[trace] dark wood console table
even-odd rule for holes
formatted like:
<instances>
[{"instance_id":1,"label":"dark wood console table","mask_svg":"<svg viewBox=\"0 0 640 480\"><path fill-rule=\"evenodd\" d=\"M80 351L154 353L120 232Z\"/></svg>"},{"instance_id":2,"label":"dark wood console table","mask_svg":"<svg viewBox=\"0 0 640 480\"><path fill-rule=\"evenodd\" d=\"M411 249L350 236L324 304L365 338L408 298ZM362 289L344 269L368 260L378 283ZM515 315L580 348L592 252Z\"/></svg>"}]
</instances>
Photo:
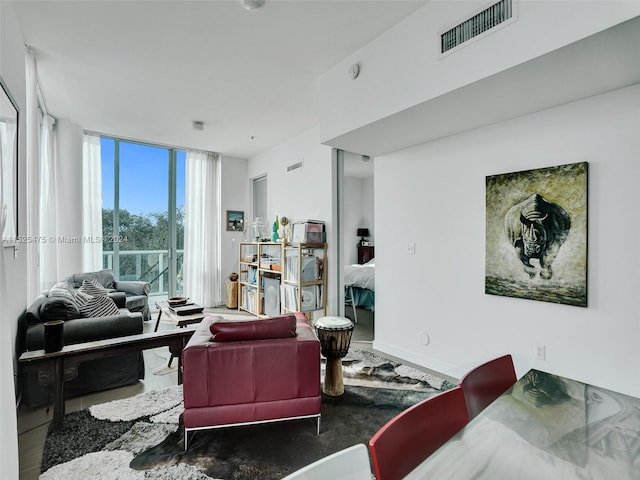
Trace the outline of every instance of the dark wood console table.
<instances>
[{"instance_id":1,"label":"dark wood console table","mask_svg":"<svg viewBox=\"0 0 640 480\"><path fill-rule=\"evenodd\" d=\"M120 354L165 346L169 346L172 351L182 351L196 327L190 327L157 332L146 333L64 346L60 351L46 353L42 350L26 351L18 359L20 367L26 370L45 371L54 374L54 394L53 425L54 430L61 428L65 410L64 387L64 367L74 367L88 360L112 356ZM178 369L178 384L182 384L181 356L178 356L179 360Z\"/></svg>"}]
</instances>

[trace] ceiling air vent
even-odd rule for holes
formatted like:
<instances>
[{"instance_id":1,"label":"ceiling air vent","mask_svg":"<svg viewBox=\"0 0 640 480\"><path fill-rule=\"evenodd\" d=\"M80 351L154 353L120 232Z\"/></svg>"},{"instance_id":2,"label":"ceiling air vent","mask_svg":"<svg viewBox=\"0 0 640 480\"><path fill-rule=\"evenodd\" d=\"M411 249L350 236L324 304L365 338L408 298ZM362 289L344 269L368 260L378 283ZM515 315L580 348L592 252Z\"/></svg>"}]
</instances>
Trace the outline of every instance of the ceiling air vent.
<instances>
[{"instance_id":1,"label":"ceiling air vent","mask_svg":"<svg viewBox=\"0 0 640 480\"><path fill-rule=\"evenodd\" d=\"M441 53L444 53L483 33L512 18L513 14L512 4L512 0L501 0L464 21L456 26L441 34Z\"/></svg>"}]
</instances>

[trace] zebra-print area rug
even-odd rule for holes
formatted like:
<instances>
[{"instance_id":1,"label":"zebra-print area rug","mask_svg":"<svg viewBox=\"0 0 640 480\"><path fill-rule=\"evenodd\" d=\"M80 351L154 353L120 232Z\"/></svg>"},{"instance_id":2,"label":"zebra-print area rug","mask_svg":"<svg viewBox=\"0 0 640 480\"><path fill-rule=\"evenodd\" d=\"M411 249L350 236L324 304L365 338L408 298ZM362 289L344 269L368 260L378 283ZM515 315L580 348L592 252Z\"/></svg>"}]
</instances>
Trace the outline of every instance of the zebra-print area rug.
<instances>
[{"instance_id":1,"label":"zebra-print area rug","mask_svg":"<svg viewBox=\"0 0 640 480\"><path fill-rule=\"evenodd\" d=\"M402 365L375 354L352 347L350 354L344 359L345 393L341 398L323 397L321 432L318 436L314 420L301 420L197 432L190 436L189 450L184 452L183 431L178 422L182 409L182 391L180 385L94 406L88 409L66 415L62 430L49 434L46 441L40 478L44 480L59 479L194 479L255 480L278 479L320 458L357 443L366 443L377 430L396 414L421 400L452 387L449 382Z\"/></svg>"}]
</instances>

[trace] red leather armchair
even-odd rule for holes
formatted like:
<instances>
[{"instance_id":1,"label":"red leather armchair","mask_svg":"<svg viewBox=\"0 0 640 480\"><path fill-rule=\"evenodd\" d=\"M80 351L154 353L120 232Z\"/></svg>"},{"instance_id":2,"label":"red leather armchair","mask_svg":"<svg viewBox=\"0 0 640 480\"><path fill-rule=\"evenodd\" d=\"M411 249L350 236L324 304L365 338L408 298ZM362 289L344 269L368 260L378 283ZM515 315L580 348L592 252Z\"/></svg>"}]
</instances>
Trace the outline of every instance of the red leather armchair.
<instances>
[{"instance_id":1,"label":"red leather armchair","mask_svg":"<svg viewBox=\"0 0 640 480\"><path fill-rule=\"evenodd\" d=\"M317 428L319 434L321 405L320 354L320 342L302 314L291 314L273 318L231 322L215 317L205 317L182 352L185 442L185 451L188 447L188 434L192 431L206 429L305 418L317 418Z\"/></svg>"}]
</instances>

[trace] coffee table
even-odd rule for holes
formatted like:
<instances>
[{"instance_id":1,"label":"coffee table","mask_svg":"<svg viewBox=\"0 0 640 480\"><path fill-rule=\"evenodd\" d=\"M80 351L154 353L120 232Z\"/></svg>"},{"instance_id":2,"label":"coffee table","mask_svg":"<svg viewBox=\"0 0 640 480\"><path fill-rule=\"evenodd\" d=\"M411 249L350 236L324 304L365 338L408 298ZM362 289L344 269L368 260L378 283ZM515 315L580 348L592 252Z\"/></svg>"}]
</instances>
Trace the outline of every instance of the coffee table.
<instances>
[{"instance_id":1,"label":"coffee table","mask_svg":"<svg viewBox=\"0 0 640 480\"><path fill-rule=\"evenodd\" d=\"M190 324L200 323L205 316L203 312L199 313L186 315L177 315L170 307L167 301L163 302L156 302L156 307L158 311L158 315L155 327L154 332L158 331L160 320L163 314L173 322L178 328L183 328ZM170 348L171 355L168 362L168 367L171 367L174 358L180 356L180 351ZM198 306L194 304L194 306Z\"/></svg>"},{"instance_id":2,"label":"coffee table","mask_svg":"<svg viewBox=\"0 0 640 480\"><path fill-rule=\"evenodd\" d=\"M158 315L154 331L158 331L160 320L163 314L177 326L181 328L187 325L198 323L206 316L203 312L199 313L187 315L178 315L172 311L167 301L163 302L156 302L156 307L158 311Z\"/></svg>"}]
</instances>

